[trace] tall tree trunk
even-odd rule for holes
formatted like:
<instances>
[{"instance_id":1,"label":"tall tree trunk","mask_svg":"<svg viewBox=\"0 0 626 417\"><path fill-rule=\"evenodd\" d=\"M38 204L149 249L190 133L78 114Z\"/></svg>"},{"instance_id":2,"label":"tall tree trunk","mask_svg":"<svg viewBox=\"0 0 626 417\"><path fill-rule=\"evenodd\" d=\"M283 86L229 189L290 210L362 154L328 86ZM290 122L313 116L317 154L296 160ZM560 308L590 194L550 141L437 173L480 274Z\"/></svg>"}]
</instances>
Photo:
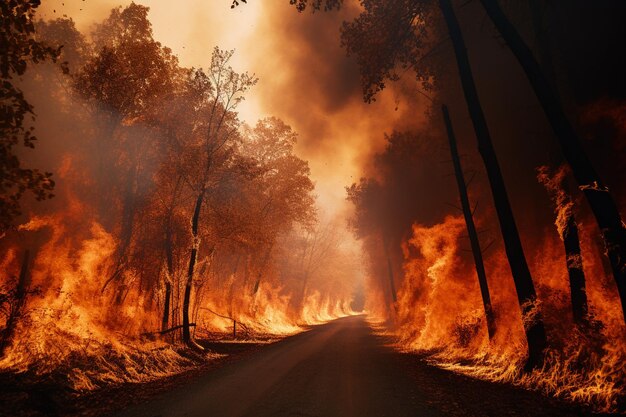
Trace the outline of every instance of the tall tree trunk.
<instances>
[{"instance_id":1,"label":"tall tree trunk","mask_svg":"<svg viewBox=\"0 0 626 417\"><path fill-rule=\"evenodd\" d=\"M478 148L483 160L489 180L507 257L511 270L521 311L528 348L528 355L527 368L537 367L542 361L544 352L547 342L543 319L537 303L536 293L532 279L524 254L521 242L493 145L475 85L462 33L460 28L450 0L439 0L439 4L447 25L454 49L457 63L466 101L478 142Z\"/></svg>"},{"instance_id":2,"label":"tall tree trunk","mask_svg":"<svg viewBox=\"0 0 626 417\"><path fill-rule=\"evenodd\" d=\"M546 76L551 83L555 91L557 91L557 86L556 81L557 79L553 63L549 36L546 30L545 21L543 17L544 13L542 9L542 3L548 4L545 0L529 0L529 4L531 15L531 19L533 30L535 37L535 42L543 69Z\"/></svg>"},{"instance_id":3,"label":"tall tree trunk","mask_svg":"<svg viewBox=\"0 0 626 417\"><path fill-rule=\"evenodd\" d=\"M510 48L525 72L550 124L558 139L564 156L571 168L573 175L584 194L592 210L602 234L621 302L623 315L626 321L626 231L616 203L609 191L603 184L587 156L575 131L568 119L557 96L534 56L522 38L503 12L496 0L481 0L481 3L497 29Z\"/></svg>"},{"instance_id":4,"label":"tall tree trunk","mask_svg":"<svg viewBox=\"0 0 626 417\"><path fill-rule=\"evenodd\" d=\"M473 219L473 214L471 208L467 191L466 184L457 148L455 135L447 106L442 104L442 111L448 137L455 174L463 213L470 242L480 288L485 314L489 339L492 339L495 334L496 328L494 313L492 307L485 269L477 231Z\"/></svg>"},{"instance_id":5,"label":"tall tree trunk","mask_svg":"<svg viewBox=\"0 0 626 417\"><path fill-rule=\"evenodd\" d=\"M165 283L165 291L163 311L162 322L162 330L167 330L169 323L170 308L172 288L171 281L174 273L173 262L173 246L172 242L171 219L168 219L165 235L165 243L164 247L166 258L167 277Z\"/></svg>"},{"instance_id":6,"label":"tall tree trunk","mask_svg":"<svg viewBox=\"0 0 626 417\"><path fill-rule=\"evenodd\" d=\"M172 287L171 283L168 279L165 283L165 292L163 309L162 324L162 330L168 329L169 321L171 297Z\"/></svg>"},{"instance_id":7,"label":"tall tree trunk","mask_svg":"<svg viewBox=\"0 0 626 417\"><path fill-rule=\"evenodd\" d=\"M192 219L192 237L193 241L190 253L189 265L183 300L183 306L182 310L183 320L183 341L190 345L195 345L192 340L191 336L190 327L189 313L191 292L195 266L199 244L198 233L199 218L204 197L205 190L202 190L199 194L196 201L194 212Z\"/></svg>"},{"instance_id":8,"label":"tall tree trunk","mask_svg":"<svg viewBox=\"0 0 626 417\"><path fill-rule=\"evenodd\" d=\"M564 227L560 232L564 247L569 278L573 317L575 322L580 325L588 324L588 308L585 287L585 277L583 268L578 229L573 210L567 210ZM529 3L536 48L538 52L539 60L544 73L553 90L557 98L559 94L556 74L553 63L549 36L546 30L545 21L543 17L542 0L530 0ZM570 190L565 180L562 185L565 198L573 203ZM558 152L558 157L553 154L553 162L556 167L562 165L562 156Z\"/></svg>"},{"instance_id":9,"label":"tall tree trunk","mask_svg":"<svg viewBox=\"0 0 626 417\"><path fill-rule=\"evenodd\" d=\"M393 267L389 251L387 238L384 232L382 232L382 236L383 248L385 255L387 263L387 269L389 282L389 286L392 300L394 304L394 307L397 300L397 294L395 286L394 276L393 271Z\"/></svg>"},{"instance_id":10,"label":"tall tree trunk","mask_svg":"<svg viewBox=\"0 0 626 417\"><path fill-rule=\"evenodd\" d=\"M0 333L0 358L4 356L6 350L11 344L17 324L22 314L22 310L25 303L30 279L29 280L28 269L30 256L28 250L25 250L24 256L16 288L14 303L11 308L4 328Z\"/></svg>"}]
</instances>

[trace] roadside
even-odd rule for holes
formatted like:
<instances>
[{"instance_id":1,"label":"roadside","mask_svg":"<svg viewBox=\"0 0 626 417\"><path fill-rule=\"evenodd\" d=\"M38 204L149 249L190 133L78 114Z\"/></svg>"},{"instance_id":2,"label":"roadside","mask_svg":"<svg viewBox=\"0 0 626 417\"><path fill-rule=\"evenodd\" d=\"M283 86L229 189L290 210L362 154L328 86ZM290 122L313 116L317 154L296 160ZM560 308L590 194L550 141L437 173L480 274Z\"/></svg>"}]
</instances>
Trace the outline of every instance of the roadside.
<instances>
[{"instance_id":1,"label":"roadside","mask_svg":"<svg viewBox=\"0 0 626 417\"><path fill-rule=\"evenodd\" d=\"M130 407L121 407L111 415L122 417L229 416L261 417L302 415L323 417L438 416L541 416L568 417L593 415L586 407L567 404L518 387L478 380L441 369L426 363L425 358L414 354L398 352L392 348L388 337L375 334L361 315L335 320L246 355L159 395Z\"/></svg>"},{"instance_id":2,"label":"roadside","mask_svg":"<svg viewBox=\"0 0 626 417\"><path fill-rule=\"evenodd\" d=\"M201 363L198 367L169 377L142 383L127 383L103 388L84 394L64 392L54 380L48 380L14 391L13 402L2 402L0 415L13 416L93 417L110 415L119 416L286 416L295 415L356 417L377 416L529 416L575 417L595 415L588 408L565 403L522 388L475 379L429 365L426 357L411 353L402 353L390 348L390 338L372 331L361 315L336 320L323 325L313 326L307 331L279 340L268 337L262 340L199 340L201 344L220 357ZM0 384L7 382L0 376Z\"/></svg>"},{"instance_id":3,"label":"roadside","mask_svg":"<svg viewBox=\"0 0 626 417\"><path fill-rule=\"evenodd\" d=\"M176 374L150 381L113 384L87 392L78 392L70 389L66 376L61 372L55 372L45 375L37 375L28 372L17 374L9 372L0 372L0 417L58 417L97 416L144 401L183 384L192 382L200 376L229 363L239 360L260 349L285 337L284 336L263 335L250 339L197 340L199 344L206 348L210 353L210 359L189 349L182 348L177 352L196 364L196 366Z\"/></svg>"}]
</instances>

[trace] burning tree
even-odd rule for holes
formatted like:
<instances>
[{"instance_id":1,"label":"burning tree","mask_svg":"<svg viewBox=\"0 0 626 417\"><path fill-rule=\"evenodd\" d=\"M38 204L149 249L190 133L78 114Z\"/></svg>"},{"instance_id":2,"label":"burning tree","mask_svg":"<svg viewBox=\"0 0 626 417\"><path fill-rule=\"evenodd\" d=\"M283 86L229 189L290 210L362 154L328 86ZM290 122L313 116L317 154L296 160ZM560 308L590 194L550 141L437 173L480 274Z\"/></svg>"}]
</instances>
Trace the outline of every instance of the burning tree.
<instances>
[{"instance_id":1,"label":"burning tree","mask_svg":"<svg viewBox=\"0 0 626 417\"><path fill-rule=\"evenodd\" d=\"M183 306L183 340L188 343L192 343L190 329L189 313L191 290L197 256L200 244L199 233L200 217L204 200L212 191L216 183L222 180L225 170L233 166L234 141L238 134L238 122L233 111L243 99L243 94L256 83L256 79L246 73L242 74L236 73L227 65L234 51L222 51L216 48L213 53L210 66L206 74L200 70L196 71L193 81L195 104L198 108L197 114L202 116L194 125L194 137L185 151L190 159L186 165L196 168L186 179L195 195L195 200L191 222L191 231L193 242L190 254ZM209 249L209 253L214 250L214 246Z\"/></svg>"},{"instance_id":2,"label":"burning tree","mask_svg":"<svg viewBox=\"0 0 626 417\"><path fill-rule=\"evenodd\" d=\"M60 179L56 200L38 208L28 203L29 219L0 239L4 273L0 279L0 330L2 334L2 369L44 369L48 372L71 366L70 385L91 390L113 375L115 380L136 380L174 372L194 364L163 343L183 341L194 348L194 324L200 332L224 332L224 316L252 331L287 333L298 331L305 310L329 316L348 312L349 289L324 286L299 312L291 307L291 299L301 298L302 282L281 271L276 253L294 257L285 242L294 229L315 227L314 187L307 162L295 155L296 132L277 118L262 119L253 127L242 124L235 109L257 80L247 73L238 73L229 66L234 51L214 49L208 69L183 68L169 49L154 40L147 8L134 3L124 8L115 8L102 23L95 25L90 37L78 31L70 18L37 23L38 37L53 45L64 44L60 59L68 59L72 73L62 78L48 66L27 87L40 93L39 100L46 103L45 134L54 144L46 160ZM21 252L31 248L28 268L22 267ZM73 363L99 357L87 367ZM145 359L145 372L134 372Z\"/></svg>"}]
</instances>

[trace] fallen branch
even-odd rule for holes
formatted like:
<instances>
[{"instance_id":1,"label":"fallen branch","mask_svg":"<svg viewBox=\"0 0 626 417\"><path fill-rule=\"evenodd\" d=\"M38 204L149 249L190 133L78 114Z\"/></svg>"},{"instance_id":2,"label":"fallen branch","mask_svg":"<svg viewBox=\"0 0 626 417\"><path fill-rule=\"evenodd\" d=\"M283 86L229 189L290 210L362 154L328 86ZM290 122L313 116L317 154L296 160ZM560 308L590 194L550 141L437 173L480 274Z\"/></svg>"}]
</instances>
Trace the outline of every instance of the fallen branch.
<instances>
[{"instance_id":1,"label":"fallen branch","mask_svg":"<svg viewBox=\"0 0 626 417\"><path fill-rule=\"evenodd\" d=\"M250 334L250 331L248 327L243 323L229 316L226 316L218 313L208 308L204 307L200 307L200 309L209 311L211 313L219 317L233 321L233 337L236 337L236 325L238 324L244 329L247 334Z\"/></svg>"},{"instance_id":2,"label":"fallen branch","mask_svg":"<svg viewBox=\"0 0 626 417\"><path fill-rule=\"evenodd\" d=\"M234 318L220 314L208 308L204 307L199 307L199 309L206 310L217 316L222 318L227 319L234 321L236 321Z\"/></svg>"}]
</instances>

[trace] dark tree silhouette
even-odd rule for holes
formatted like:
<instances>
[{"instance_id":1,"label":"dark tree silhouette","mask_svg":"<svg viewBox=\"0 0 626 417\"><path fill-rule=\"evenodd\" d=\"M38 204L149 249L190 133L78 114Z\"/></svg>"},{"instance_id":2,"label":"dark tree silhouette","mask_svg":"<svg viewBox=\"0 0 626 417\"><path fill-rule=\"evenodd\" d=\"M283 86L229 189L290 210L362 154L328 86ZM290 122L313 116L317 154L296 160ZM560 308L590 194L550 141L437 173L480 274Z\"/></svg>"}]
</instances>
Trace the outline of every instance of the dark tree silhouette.
<instances>
[{"instance_id":1,"label":"dark tree silhouette","mask_svg":"<svg viewBox=\"0 0 626 417\"><path fill-rule=\"evenodd\" d=\"M477 138L479 151L483 159L487 173L505 246L505 250L511 269L522 314L529 352L527 367L536 367L541 363L546 343L546 336L542 317L538 306L534 285L523 250L521 242L503 179L474 81L462 33L456 17L450 0L439 0L439 6L445 19L452 42L467 104Z\"/></svg>"},{"instance_id":2,"label":"dark tree silhouette","mask_svg":"<svg viewBox=\"0 0 626 417\"><path fill-rule=\"evenodd\" d=\"M450 0L430 1L398 1L389 2L375 1L364 3L365 11L350 23L344 23L342 30L342 42L349 54L355 55L360 68L365 101L372 101L376 93L385 88L385 80L398 80L397 67L414 70L418 81L428 82L433 72L421 59L428 44L429 35L427 22L432 22L438 8L443 15L454 50L465 98L478 142L478 147L486 169L505 246L505 250L512 274L522 315L529 351L527 367L535 367L541 363L546 343L546 336L542 317L537 301L534 285L523 250L504 182L475 85L463 36ZM315 2L308 4L319 10L324 3ZM309 2L303 1L305 7Z\"/></svg>"},{"instance_id":3,"label":"dark tree silhouette","mask_svg":"<svg viewBox=\"0 0 626 417\"><path fill-rule=\"evenodd\" d=\"M0 358L3 356L6 350L10 345L15 334L16 327L21 315L29 291L28 290L30 279L29 270L30 254L27 249L24 254L19 276L15 289L12 293L6 294L0 294L0 308L4 304L8 304L8 309L5 326L0 332Z\"/></svg>"},{"instance_id":4,"label":"dark tree silhouette","mask_svg":"<svg viewBox=\"0 0 626 417\"><path fill-rule=\"evenodd\" d=\"M442 112L448 138L456 180L459 191L461 205L471 246L473 256L482 297L485 314L488 333L490 340L495 335L496 327L494 314L491 302L487 279L478 234L474 223L472 210L470 204L465 180L456 143L456 139L448 109L446 105L442 105Z\"/></svg>"},{"instance_id":5,"label":"dark tree silhouette","mask_svg":"<svg viewBox=\"0 0 626 417\"><path fill-rule=\"evenodd\" d=\"M602 182L582 147L580 139L566 115L557 95L533 54L515 28L504 13L496 0L481 0L481 3L497 29L523 68L531 85L560 144L563 154L571 169L573 175L584 194L592 210L603 237L620 298L624 318L626 321L626 230L616 203L608 188Z\"/></svg>"},{"instance_id":6,"label":"dark tree silhouette","mask_svg":"<svg viewBox=\"0 0 626 417\"><path fill-rule=\"evenodd\" d=\"M27 191L32 193L39 202L53 197L54 182L52 178L52 173L24 167L14 149L19 143L28 148L34 148L36 140L34 129L27 119L35 120L35 112L33 107L24 96L23 91L14 83L14 77L20 77L26 72L28 65L48 60L56 62L61 48L55 48L35 39L35 27L34 22L36 10L40 4L40 0L5 0L0 5L0 125L0 235L6 232L11 226L15 217L19 216L22 212L20 200Z\"/></svg>"},{"instance_id":7,"label":"dark tree silhouette","mask_svg":"<svg viewBox=\"0 0 626 417\"><path fill-rule=\"evenodd\" d=\"M538 174L539 179L549 191L556 206L558 233L563 242L570 285L573 317L575 322L580 325L588 325L588 310L585 277L579 237L578 225L574 211L575 203L572 198L571 190L566 179L559 174L564 172L563 168L552 177L549 173L547 167L541 167ZM557 77L553 62L549 36L545 25L543 8L540 0L531 0L529 3L533 33L536 47L543 71L550 82L554 92L558 95ZM555 168L563 163L563 158L559 151L551 152L552 162Z\"/></svg>"}]
</instances>

